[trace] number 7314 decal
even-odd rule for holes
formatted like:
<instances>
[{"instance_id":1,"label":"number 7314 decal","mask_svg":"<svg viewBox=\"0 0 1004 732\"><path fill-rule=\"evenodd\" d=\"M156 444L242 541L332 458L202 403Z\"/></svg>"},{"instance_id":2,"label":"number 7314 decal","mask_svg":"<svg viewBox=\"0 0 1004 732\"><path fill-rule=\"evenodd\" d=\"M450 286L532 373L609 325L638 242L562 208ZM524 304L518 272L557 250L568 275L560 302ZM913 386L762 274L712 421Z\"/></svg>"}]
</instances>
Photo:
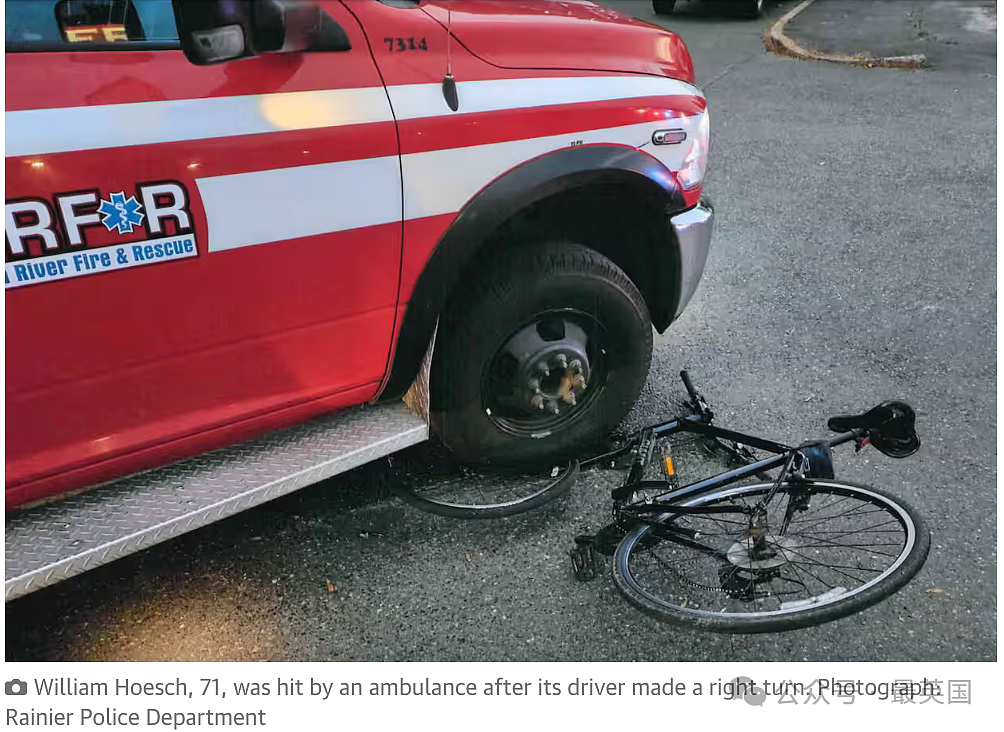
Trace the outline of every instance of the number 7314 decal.
<instances>
[{"instance_id":1,"label":"number 7314 decal","mask_svg":"<svg viewBox=\"0 0 1004 732\"><path fill-rule=\"evenodd\" d=\"M387 37L383 39L388 45L388 50L391 52L418 51L416 50L428 51L427 44L425 37L421 38L410 37L406 38L396 37Z\"/></svg>"}]
</instances>

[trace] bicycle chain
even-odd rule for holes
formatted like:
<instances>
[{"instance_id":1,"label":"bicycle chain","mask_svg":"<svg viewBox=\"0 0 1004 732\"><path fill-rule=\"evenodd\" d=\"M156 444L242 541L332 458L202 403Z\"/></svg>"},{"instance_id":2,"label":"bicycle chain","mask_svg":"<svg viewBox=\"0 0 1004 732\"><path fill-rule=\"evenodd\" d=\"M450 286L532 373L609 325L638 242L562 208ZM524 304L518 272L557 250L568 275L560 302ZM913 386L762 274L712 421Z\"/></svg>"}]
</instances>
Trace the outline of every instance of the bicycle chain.
<instances>
[{"instance_id":1,"label":"bicycle chain","mask_svg":"<svg viewBox=\"0 0 1004 732\"><path fill-rule=\"evenodd\" d=\"M707 586L690 579L686 577L673 567L665 562L662 558L650 550L650 551L657 561L672 573L685 583L697 588L712 592L727 593L727 590L719 586L715 587Z\"/></svg>"}]
</instances>

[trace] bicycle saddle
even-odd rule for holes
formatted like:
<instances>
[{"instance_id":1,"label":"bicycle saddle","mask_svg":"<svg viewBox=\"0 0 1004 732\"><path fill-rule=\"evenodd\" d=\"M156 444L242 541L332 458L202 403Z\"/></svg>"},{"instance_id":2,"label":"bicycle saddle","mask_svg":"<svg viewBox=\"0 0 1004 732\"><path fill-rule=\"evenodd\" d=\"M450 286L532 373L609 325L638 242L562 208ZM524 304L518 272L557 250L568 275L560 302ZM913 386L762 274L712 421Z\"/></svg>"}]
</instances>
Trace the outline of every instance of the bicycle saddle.
<instances>
[{"instance_id":1,"label":"bicycle saddle","mask_svg":"<svg viewBox=\"0 0 1004 732\"><path fill-rule=\"evenodd\" d=\"M915 429L915 410L908 404L901 401L885 401L864 413L857 415L839 415L830 418L827 423L830 430L837 432L847 432L861 429L867 432L871 444L884 454L894 458L904 458L916 452L920 446L920 440Z\"/></svg>"}]
</instances>

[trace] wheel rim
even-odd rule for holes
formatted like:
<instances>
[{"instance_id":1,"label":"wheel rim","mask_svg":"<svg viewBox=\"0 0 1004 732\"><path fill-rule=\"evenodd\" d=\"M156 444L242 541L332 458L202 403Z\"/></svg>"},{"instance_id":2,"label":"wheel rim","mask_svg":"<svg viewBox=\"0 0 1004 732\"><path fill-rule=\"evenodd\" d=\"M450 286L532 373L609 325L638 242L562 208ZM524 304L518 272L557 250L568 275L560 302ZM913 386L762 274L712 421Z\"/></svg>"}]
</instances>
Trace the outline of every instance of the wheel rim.
<instances>
[{"instance_id":1,"label":"wheel rim","mask_svg":"<svg viewBox=\"0 0 1004 732\"><path fill-rule=\"evenodd\" d=\"M664 514L658 521L700 533L698 541L721 552L715 558L667 538L653 541L655 528L645 525L626 539L627 551L617 553L621 577L630 588L654 604L679 613L733 620L781 617L842 603L885 580L905 562L917 541L917 528L909 514L893 500L865 488L817 481L812 484L813 500L823 499L795 515L784 537L768 532L766 543L773 557L753 556L744 517L736 513L725 516ZM772 487L765 485L735 487L711 497L701 497L683 505L752 504ZM779 525L777 509L785 507L792 494L785 492L772 501L774 512L768 524L776 531ZM819 561L824 553L828 561Z\"/></svg>"},{"instance_id":2,"label":"wheel rim","mask_svg":"<svg viewBox=\"0 0 1004 732\"><path fill-rule=\"evenodd\" d=\"M457 509L473 516L484 514L510 515L519 512L523 506L535 504L546 494L559 492L565 483L570 483L578 472L577 462L553 469L524 472L509 472L502 474L483 473L456 463L449 452L440 445L434 445L431 449L406 455L400 467L406 476L406 494L422 503L448 509Z\"/></svg>"},{"instance_id":3,"label":"wheel rim","mask_svg":"<svg viewBox=\"0 0 1004 732\"><path fill-rule=\"evenodd\" d=\"M558 309L543 312L505 337L485 367L482 376L482 407L492 424L502 431L515 436L539 439L577 423L606 389L608 357L604 348L604 329L593 316L578 310Z\"/></svg>"}]
</instances>

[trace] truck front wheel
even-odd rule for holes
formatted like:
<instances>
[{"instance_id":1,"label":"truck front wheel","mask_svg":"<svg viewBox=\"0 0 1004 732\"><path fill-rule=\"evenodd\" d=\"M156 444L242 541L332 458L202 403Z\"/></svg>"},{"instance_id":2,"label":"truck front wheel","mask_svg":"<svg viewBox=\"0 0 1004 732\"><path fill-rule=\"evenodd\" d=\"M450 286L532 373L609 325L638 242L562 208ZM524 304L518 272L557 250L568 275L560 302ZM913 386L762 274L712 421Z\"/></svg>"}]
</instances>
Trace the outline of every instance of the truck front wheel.
<instances>
[{"instance_id":1,"label":"truck front wheel","mask_svg":"<svg viewBox=\"0 0 1004 732\"><path fill-rule=\"evenodd\" d=\"M625 417L640 393L648 372L652 347L651 320L643 298L627 275L611 261L590 248L571 243L557 242L486 261L450 301L440 324L430 383L433 428L455 455L465 462L500 466L531 466L579 454L593 446Z\"/></svg>"}]
</instances>

